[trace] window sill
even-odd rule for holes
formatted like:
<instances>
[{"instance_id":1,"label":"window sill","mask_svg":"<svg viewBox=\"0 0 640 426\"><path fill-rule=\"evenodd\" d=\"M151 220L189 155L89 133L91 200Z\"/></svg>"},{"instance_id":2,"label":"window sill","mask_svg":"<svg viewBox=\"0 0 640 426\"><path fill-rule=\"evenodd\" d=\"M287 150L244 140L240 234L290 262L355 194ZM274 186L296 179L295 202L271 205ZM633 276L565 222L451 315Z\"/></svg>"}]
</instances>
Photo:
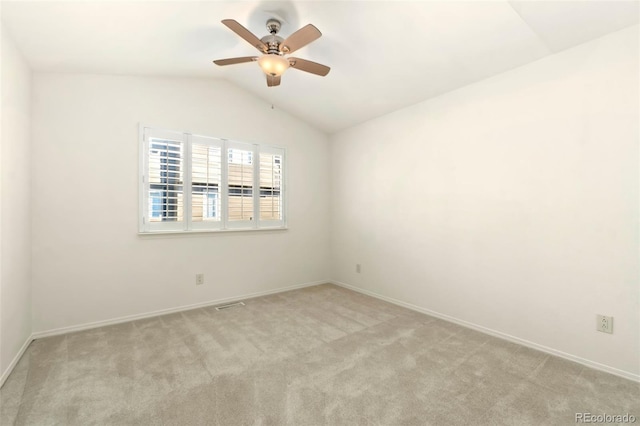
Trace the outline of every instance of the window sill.
<instances>
[{"instance_id":1,"label":"window sill","mask_svg":"<svg viewBox=\"0 0 640 426\"><path fill-rule=\"evenodd\" d=\"M257 228L228 229L212 230L178 230L154 231L138 232L138 236L142 237L153 236L185 235L210 234L220 234L256 232L257 233L272 232L287 231L288 227Z\"/></svg>"}]
</instances>

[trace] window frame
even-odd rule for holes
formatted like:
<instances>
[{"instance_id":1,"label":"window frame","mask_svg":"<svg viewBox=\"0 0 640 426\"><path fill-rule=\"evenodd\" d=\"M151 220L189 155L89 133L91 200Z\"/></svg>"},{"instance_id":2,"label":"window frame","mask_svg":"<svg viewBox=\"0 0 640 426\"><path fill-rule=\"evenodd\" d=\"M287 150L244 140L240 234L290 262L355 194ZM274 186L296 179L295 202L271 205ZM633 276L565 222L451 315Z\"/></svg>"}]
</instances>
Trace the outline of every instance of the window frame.
<instances>
[{"instance_id":1,"label":"window frame","mask_svg":"<svg viewBox=\"0 0 640 426\"><path fill-rule=\"evenodd\" d=\"M254 142L243 142L235 140L205 136L184 131L170 130L139 124L139 158L138 187L139 193L138 234L143 235L177 233L205 233L251 231L263 231L287 229L287 184L286 147ZM154 222L150 220L149 193L153 190L148 178L150 160L149 149L150 139L165 139L182 143L182 204L182 221L168 221ZM194 143L220 147L220 183L217 194L219 201L220 221L194 221L192 213L193 195L192 147ZM229 149L251 150L252 164L252 197L253 215L251 220L229 220ZM279 192L281 207L281 220L260 220L260 158L261 154L272 154L281 155L281 175Z\"/></svg>"}]
</instances>

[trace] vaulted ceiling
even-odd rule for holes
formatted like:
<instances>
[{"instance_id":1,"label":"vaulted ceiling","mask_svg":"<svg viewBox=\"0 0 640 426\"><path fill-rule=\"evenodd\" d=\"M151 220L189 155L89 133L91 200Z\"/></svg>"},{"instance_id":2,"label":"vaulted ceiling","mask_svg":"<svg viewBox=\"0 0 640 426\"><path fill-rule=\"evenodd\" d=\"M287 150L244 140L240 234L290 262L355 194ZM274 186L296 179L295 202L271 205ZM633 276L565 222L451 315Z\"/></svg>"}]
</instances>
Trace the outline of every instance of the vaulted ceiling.
<instances>
[{"instance_id":1,"label":"vaulted ceiling","mask_svg":"<svg viewBox=\"0 0 640 426\"><path fill-rule=\"evenodd\" d=\"M167 2L141 1L2 1L2 21L35 71L75 72L225 79L322 130L331 133L533 61L637 23L639 10L637 1L508 1L292 1L286 2L224 1L197 2L176 0ZM255 62L219 68L211 63L213 59L254 55L258 52L219 22L226 18L235 19L259 37L268 34L264 23L273 16L283 22L280 34L285 37L310 22L324 34L321 38L296 52L296 56L329 65L332 69L326 78L291 69L284 74L281 86L267 88L264 75ZM223 104L226 99L211 99Z\"/></svg>"}]
</instances>

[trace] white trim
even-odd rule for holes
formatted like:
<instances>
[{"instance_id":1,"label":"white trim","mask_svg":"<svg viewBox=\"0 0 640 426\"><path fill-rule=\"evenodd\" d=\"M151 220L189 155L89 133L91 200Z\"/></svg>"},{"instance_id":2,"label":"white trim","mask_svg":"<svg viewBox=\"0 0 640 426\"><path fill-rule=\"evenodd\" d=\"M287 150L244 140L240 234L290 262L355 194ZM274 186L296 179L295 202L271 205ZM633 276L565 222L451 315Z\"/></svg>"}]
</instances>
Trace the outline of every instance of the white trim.
<instances>
[{"instance_id":1,"label":"white trim","mask_svg":"<svg viewBox=\"0 0 640 426\"><path fill-rule=\"evenodd\" d=\"M80 331L142 319L148 318L184 311L215 305L250 299L263 296L285 292L302 288L314 286L331 282L327 280L322 280L274 289L221 299L217 299L193 304L170 308L139 314L129 315L112 319L93 322L43 331L35 332L30 336L32 340Z\"/></svg>"},{"instance_id":2,"label":"white trim","mask_svg":"<svg viewBox=\"0 0 640 426\"><path fill-rule=\"evenodd\" d=\"M329 283L379 299L415 311L451 322L496 337L572 361L583 365L640 383L640 375L622 370L582 358L519 338L424 308L351 285L334 280L321 280L313 282L306 283L234 297L220 299L140 314L131 315L117 318L39 332L34 332L28 337L18 353L0 377L0 388L2 387L32 341L36 339L96 328L116 324L178 312L214 305L259 297Z\"/></svg>"},{"instance_id":3,"label":"white trim","mask_svg":"<svg viewBox=\"0 0 640 426\"><path fill-rule=\"evenodd\" d=\"M254 144L253 147L253 176L253 187L252 191L253 199L253 227L258 230L260 223L260 181L261 169L260 156L258 146Z\"/></svg>"},{"instance_id":4,"label":"white trim","mask_svg":"<svg viewBox=\"0 0 640 426\"><path fill-rule=\"evenodd\" d=\"M2 387L25 352L31 343L35 339L32 333L26 340L23 345L20 349L7 368L0 377L0 389Z\"/></svg>"},{"instance_id":5,"label":"white trim","mask_svg":"<svg viewBox=\"0 0 640 426\"><path fill-rule=\"evenodd\" d=\"M184 217L183 222L183 230L185 231L189 230L188 225L193 222L192 209L193 202L192 181L192 164L193 160L192 153L193 135L187 134L185 139L186 143L184 145L184 153L183 196L183 213Z\"/></svg>"},{"instance_id":6,"label":"white trim","mask_svg":"<svg viewBox=\"0 0 640 426\"><path fill-rule=\"evenodd\" d=\"M570 354L542 345L526 340L457 318L386 296L348 284L331 279L330 283L400 306L468 328L524 346L572 361L594 369L602 371L640 383L640 375L636 374Z\"/></svg>"},{"instance_id":7,"label":"white trim","mask_svg":"<svg viewBox=\"0 0 640 426\"><path fill-rule=\"evenodd\" d=\"M289 173L288 164L288 154L286 149L282 148L283 149L282 168L282 173L281 192L283 199L282 205L283 213L282 211L283 216L282 223L284 227L288 227L288 199L289 197L288 193L289 183L288 177Z\"/></svg>"},{"instance_id":8,"label":"white trim","mask_svg":"<svg viewBox=\"0 0 640 426\"><path fill-rule=\"evenodd\" d=\"M147 144L146 140L145 127L140 123L138 131L139 135L139 161L138 168L139 166L138 175L138 204L139 208L138 217L138 231L142 232L146 230L147 217L148 213L144 211L146 204L144 200L146 188L146 184L147 176L146 178L147 163L146 148Z\"/></svg>"},{"instance_id":9,"label":"white trim","mask_svg":"<svg viewBox=\"0 0 640 426\"><path fill-rule=\"evenodd\" d=\"M252 228L237 228L215 229L193 229L188 231L180 230L165 230L145 232L138 232L138 237L155 236L179 235L198 234L218 234L244 232L254 232L277 231L285 231L289 229L288 227L283 227L276 226L272 227Z\"/></svg>"},{"instance_id":10,"label":"white trim","mask_svg":"<svg viewBox=\"0 0 640 426\"><path fill-rule=\"evenodd\" d=\"M2 387L29 346L36 339L71 333L111 325L178 312L190 310L198 308L243 300L274 294L281 293L293 290L329 283L329 280L321 280L319 281L311 282L284 287L276 289L252 293L240 296L220 299L172 308L115 318L108 320L99 321L33 333L29 336L21 348L7 368L0 377L0 389Z\"/></svg>"},{"instance_id":11,"label":"white trim","mask_svg":"<svg viewBox=\"0 0 640 426\"><path fill-rule=\"evenodd\" d=\"M226 144L227 140L223 139L220 149L221 178L219 192L221 198L220 202L221 230L228 230L228 207L229 203L228 196L229 198L228 183L228 150Z\"/></svg>"}]
</instances>

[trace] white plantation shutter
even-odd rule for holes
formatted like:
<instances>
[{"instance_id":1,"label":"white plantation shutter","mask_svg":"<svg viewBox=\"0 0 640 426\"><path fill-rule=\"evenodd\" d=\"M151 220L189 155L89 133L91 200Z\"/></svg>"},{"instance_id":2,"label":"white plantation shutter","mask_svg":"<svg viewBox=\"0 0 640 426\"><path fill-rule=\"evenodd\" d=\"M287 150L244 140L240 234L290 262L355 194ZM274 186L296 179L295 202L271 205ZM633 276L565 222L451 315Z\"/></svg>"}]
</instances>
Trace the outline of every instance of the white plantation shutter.
<instances>
[{"instance_id":1,"label":"white plantation shutter","mask_svg":"<svg viewBox=\"0 0 640 426\"><path fill-rule=\"evenodd\" d=\"M269 227L280 226L284 225L283 204L283 184L284 150L280 148L266 147L260 147L259 181L260 183L259 213L260 225Z\"/></svg>"},{"instance_id":2,"label":"white plantation shutter","mask_svg":"<svg viewBox=\"0 0 640 426\"><path fill-rule=\"evenodd\" d=\"M248 227L253 227L255 222L254 179L256 175L254 172L255 164L255 150L253 145L235 142L227 142L227 174L228 178L227 183L227 225L229 228Z\"/></svg>"},{"instance_id":3,"label":"white plantation shutter","mask_svg":"<svg viewBox=\"0 0 640 426\"><path fill-rule=\"evenodd\" d=\"M145 158L143 180L143 210L144 214L142 220L144 229L151 230L179 230L184 229L184 167L185 139L184 134L147 129L144 134L143 150L145 151Z\"/></svg>"},{"instance_id":4,"label":"white plantation shutter","mask_svg":"<svg viewBox=\"0 0 640 426\"><path fill-rule=\"evenodd\" d=\"M191 136L191 216L193 229L218 229L222 227L222 161L223 141L218 139L199 136Z\"/></svg>"},{"instance_id":5,"label":"white plantation shutter","mask_svg":"<svg viewBox=\"0 0 640 426\"><path fill-rule=\"evenodd\" d=\"M257 144L251 144L152 128L141 127L140 210L139 228L142 233L178 231L211 231L240 229L285 228L285 222L284 149Z\"/></svg>"}]
</instances>

